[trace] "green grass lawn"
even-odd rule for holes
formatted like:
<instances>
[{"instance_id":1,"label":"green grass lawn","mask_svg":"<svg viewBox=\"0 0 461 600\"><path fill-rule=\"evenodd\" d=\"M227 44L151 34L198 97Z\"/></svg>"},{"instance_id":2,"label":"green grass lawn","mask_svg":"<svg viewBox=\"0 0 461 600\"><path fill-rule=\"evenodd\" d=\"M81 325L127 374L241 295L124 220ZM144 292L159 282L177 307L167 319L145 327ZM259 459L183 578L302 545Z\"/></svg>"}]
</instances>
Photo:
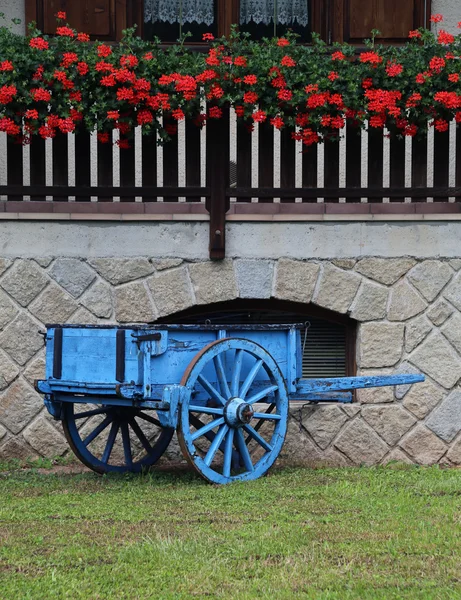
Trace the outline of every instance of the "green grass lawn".
<instances>
[{"instance_id":1,"label":"green grass lawn","mask_svg":"<svg viewBox=\"0 0 461 600\"><path fill-rule=\"evenodd\" d=\"M0 473L0 598L144 599L149 598L245 598L272 599L423 598L434 599L461 598L461 470L402 467L343 469L280 469L255 482L219 487L206 484L190 472L101 477L91 474L58 474L35 469L11 469L11 464Z\"/></svg>"}]
</instances>

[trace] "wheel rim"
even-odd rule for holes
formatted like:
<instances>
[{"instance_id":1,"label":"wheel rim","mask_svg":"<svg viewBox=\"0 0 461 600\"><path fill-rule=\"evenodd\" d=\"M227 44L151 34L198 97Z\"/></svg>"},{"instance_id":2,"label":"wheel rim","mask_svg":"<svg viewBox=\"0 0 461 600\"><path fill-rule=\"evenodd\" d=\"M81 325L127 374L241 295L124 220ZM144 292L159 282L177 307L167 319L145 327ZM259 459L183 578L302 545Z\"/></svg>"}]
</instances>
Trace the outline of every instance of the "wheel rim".
<instances>
[{"instance_id":1,"label":"wheel rim","mask_svg":"<svg viewBox=\"0 0 461 600\"><path fill-rule=\"evenodd\" d=\"M64 406L63 426L66 437L74 453L89 468L99 473L116 472L139 472L155 464L166 450L174 433L173 429L162 428L156 417L155 411L148 411L127 407L114 407L99 405L87 405L68 403Z\"/></svg>"},{"instance_id":2,"label":"wheel rim","mask_svg":"<svg viewBox=\"0 0 461 600\"><path fill-rule=\"evenodd\" d=\"M178 440L186 458L202 477L213 483L227 483L240 480L251 480L260 477L272 466L280 451L286 434L288 407L288 399L284 379L277 364L266 350L254 342L245 339L229 338L211 343L200 352L190 364L181 382L190 392L188 401L184 401L181 407Z\"/></svg>"}]
</instances>

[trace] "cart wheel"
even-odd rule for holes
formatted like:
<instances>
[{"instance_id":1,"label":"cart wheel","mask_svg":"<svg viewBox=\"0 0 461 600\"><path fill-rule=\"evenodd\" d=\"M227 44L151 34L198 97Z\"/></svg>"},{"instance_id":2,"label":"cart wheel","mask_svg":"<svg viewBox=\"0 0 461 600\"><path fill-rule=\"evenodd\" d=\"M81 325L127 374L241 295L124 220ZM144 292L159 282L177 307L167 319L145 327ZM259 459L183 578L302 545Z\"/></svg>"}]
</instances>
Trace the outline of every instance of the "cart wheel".
<instances>
[{"instance_id":1,"label":"cart wheel","mask_svg":"<svg viewBox=\"0 0 461 600\"><path fill-rule=\"evenodd\" d=\"M174 433L174 429L161 427L160 423L155 417L156 412L127 407L117 407L71 403L65 403L63 413L63 427L65 435L75 455L87 466L98 473L119 472L139 472L155 464L166 450Z\"/></svg>"},{"instance_id":2,"label":"cart wheel","mask_svg":"<svg viewBox=\"0 0 461 600\"><path fill-rule=\"evenodd\" d=\"M268 352L259 345L246 339L228 338L208 344L191 362L180 382L190 390L190 398L181 404L178 439L185 457L201 476L210 482L222 484L240 480L253 480L263 475L272 465L280 452L286 434L288 410L288 399L284 379L277 364Z\"/></svg>"}]
</instances>

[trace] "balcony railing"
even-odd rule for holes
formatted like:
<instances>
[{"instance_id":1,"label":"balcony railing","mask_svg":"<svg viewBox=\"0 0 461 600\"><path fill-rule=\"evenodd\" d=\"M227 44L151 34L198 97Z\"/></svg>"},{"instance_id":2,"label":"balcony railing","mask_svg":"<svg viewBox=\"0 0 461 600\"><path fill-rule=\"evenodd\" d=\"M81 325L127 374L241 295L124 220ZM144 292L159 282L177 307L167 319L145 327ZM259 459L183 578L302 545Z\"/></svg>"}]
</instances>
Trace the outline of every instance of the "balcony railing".
<instances>
[{"instance_id":1,"label":"balcony railing","mask_svg":"<svg viewBox=\"0 0 461 600\"><path fill-rule=\"evenodd\" d=\"M96 136L81 132L74 136L59 135L48 142L36 137L29 146L17 145L0 133L0 212L156 214L210 215L210 256L215 259L224 258L226 214L303 215L326 214L440 214L461 213L461 128L453 122L447 132L430 131L427 140L384 138L381 130L371 129L366 133L348 126L341 140L307 148L293 140L289 130L276 131L268 124L258 125L252 133L228 111L221 120L209 120L203 131L190 122L180 122L179 135L162 147L158 147L155 138L137 134L130 149L120 151L116 145L97 143Z\"/></svg>"}]
</instances>

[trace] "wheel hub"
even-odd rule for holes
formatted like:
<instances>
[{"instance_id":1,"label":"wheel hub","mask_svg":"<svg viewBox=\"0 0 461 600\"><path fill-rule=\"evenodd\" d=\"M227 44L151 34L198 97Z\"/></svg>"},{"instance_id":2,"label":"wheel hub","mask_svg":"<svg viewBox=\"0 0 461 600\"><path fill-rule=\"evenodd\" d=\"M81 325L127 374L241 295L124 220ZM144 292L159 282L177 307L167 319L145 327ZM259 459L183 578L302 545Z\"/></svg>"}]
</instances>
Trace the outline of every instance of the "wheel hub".
<instances>
[{"instance_id":1,"label":"wheel hub","mask_svg":"<svg viewBox=\"0 0 461 600\"><path fill-rule=\"evenodd\" d=\"M227 424L233 428L240 427L249 423L253 417L254 413L253 407L240 398L231 398L224 408L224 417Z\"/></svg>"}]
</instances>

